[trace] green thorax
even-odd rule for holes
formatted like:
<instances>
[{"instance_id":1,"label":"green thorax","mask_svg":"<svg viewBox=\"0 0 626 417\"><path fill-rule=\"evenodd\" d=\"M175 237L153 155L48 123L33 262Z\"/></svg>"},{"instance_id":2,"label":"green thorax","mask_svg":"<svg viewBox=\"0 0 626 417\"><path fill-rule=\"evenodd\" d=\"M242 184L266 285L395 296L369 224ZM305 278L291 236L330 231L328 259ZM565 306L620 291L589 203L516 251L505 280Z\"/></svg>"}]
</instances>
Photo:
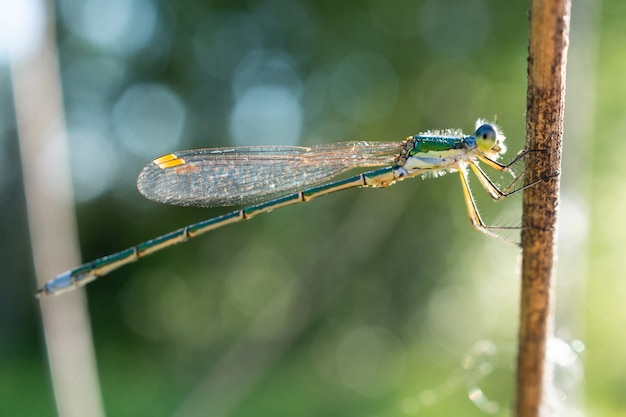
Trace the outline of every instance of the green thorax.
<instances>
[{"instance_id":1,"label":"green thorax","mask_svg":"<svg viewBox=\"0 0 626 417\"><path fill-rule=\"evenodd\" d=\"M410 137L410 142L412 142L413 148L409 153L409 156L414 156L419 153L425 153L429 151L444 151L458 149L462 149L466 147L466 139L470 138L467 136L439 136L418 135Z\"/></svg>"}]
</instances>

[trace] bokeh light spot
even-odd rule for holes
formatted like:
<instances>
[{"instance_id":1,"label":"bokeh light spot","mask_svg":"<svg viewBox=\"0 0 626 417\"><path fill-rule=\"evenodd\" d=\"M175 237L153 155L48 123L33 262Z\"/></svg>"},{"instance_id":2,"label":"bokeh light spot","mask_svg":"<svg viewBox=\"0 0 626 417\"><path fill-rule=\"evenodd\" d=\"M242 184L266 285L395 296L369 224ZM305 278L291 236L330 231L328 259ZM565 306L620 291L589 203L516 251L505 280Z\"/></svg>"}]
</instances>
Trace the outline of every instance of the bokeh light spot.
<instances>
[{"instance_id":1,"label":"bokeh light spot","mask_svg":"<svg viewBox=\"0 0 626 417\"><path fill-rule=\"evenodd\" d=\"M101 48L110 52L125 55L132 54L145 47L151 40L155 31L158 19L156 7L152 0L137 0L130 2L123 0L62 0L60 3L62 16L68 26L74 34Z\"/></svg>"},{"instance_id":2,"label":"bokeh light spot","mask_svg":"<svg viewBox=\"0 0 626 417\"><path fill-rule=\"evenodd\" d=\"M136 155L148 158L152 158L164 153L177 150L181 141L186 119L186 109L178 95L166 86L155 84L139 84L131 87L123 94L114 106L112 114L114 127L120 141L120 145Z\"/></svg>"},{"instance_id":3,"label":"bokeh light spot","mask_svg":"<svg viewBox=\"0 0 626 417\"><path fill-rule=\"evenodd\" d=\"M276 144L289 145L297 143L301 132L302 124L302 109L294 93L285 87L268 85L250 88L237 101L230 118L230 131L235 145L261 145Z\"/></svg>"},{"instance_id":4,"label":"bokeh light spot","mask_svg":"<svg viewBox=\"0 0 626 417\"><path fill-rule=\"evenodd\" d=\"M9 58L18 59L32 52L43 37L44 23L45 18L43 8L40 0L0 0L0 64L9 60Z\"/></svg>"}]
</instances>

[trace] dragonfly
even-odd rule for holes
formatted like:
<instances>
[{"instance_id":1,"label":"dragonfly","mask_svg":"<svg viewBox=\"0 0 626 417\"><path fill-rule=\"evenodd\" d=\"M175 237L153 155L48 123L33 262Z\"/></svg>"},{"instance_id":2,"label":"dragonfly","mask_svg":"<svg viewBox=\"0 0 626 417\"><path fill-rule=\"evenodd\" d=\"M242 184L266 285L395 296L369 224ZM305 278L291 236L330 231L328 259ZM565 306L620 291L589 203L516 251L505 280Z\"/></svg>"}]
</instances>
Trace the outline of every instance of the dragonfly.
<instances>
[{"instance_id":1,"label":"dragonfly","mask_svg":"<svg viewBox=\"0 0 626 417\"><path fill-rule=\"evenodd\" d=\"M485 173L479 162L501 173L511 173L513 185L521 179L511 169L528 151L519 152L507 165L497 161L506 152L505 137L497 124L478 119L473 135L466 135L457 129L427 131L396 142L368 142L362 141L342 142L305 147L299 146L250 146L196 149L171 153L157 158L143 168L138 177L137 186L141 194L153 201L183 206L215 207L254 204L223 215L192 224L121 251L89 262L62 273L44 284L37 292L37 297L61 294L83 286L126 264L226 225L247 220L279 208L309 201L318 197L346 189L365 187L386 188L404 179L428 175L437 176L452 172L459 172L468 215L472 226L481 233L496 238L505 239L494 231L511 227L487 226L482 219L469 186L469 172L473 172L482 186L495 201L542 181L541 179L511 191L512 186L502 189ZM330 181L341 174L353 169L379 167L348 178Z\"/></svg>"}]
</instances>

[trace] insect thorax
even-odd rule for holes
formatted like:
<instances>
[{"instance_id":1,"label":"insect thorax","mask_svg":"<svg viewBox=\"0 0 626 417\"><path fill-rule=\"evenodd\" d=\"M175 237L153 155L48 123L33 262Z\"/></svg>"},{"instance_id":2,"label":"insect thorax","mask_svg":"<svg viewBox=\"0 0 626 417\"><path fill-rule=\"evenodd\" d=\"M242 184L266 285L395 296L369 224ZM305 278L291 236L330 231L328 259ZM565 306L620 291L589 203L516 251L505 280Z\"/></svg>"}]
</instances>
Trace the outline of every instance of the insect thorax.
<instances>
[{"instance_id":1,"label":"insect thorax","mask_svg":"<svg viewBox=\"0 0 626 417\"><path fill-rule=\"evenodd\" d=\"M394 167L401 168L409 172L416 169L423 170L428 170L444 168L463 158L468 152L466 136L445 136L415 135L407 138L403 143L402 149L395 159L395 163Z\"/></svg>"}]
</instances>

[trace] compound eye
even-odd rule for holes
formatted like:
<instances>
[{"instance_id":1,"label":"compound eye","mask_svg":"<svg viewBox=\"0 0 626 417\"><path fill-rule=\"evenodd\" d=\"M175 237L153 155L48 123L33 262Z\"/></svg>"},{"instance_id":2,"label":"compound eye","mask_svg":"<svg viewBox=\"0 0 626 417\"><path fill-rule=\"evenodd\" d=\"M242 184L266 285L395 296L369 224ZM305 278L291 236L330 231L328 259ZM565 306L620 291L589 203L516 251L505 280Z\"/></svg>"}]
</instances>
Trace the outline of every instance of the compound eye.
<instances>
[{"instance_id":1,"label":"compound eye","mask_svg":"<svg viewBox=\"0 0 626 417\"><path fill-rule=\"evenodd\" d=\"M475 134L476 144L480 149L485 151L490 150L496 145L497 141L497 132L494 126L490 124L484 124L477 128Z\"/></svg>"}]
</instances>

